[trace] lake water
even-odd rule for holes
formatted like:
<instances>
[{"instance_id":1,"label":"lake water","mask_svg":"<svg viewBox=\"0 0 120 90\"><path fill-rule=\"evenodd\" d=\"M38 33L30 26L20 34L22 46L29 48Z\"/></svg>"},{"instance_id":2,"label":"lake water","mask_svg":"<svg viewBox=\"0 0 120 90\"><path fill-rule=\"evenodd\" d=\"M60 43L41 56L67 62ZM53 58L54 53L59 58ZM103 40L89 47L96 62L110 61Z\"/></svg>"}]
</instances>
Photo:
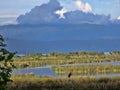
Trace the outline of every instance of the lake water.
<instances>
[{"instance_id":1,"label":"lake water","mask_svg":"<svg viewBox=\"0 0 120 90\"><path fill-rule=\"evenodd\" d=\"M56 73L51 70L51 66L45 66L43 67L28 68L20 69L13 70L12 74L33 74L37 76L51 76L56 77L57 76Z\"/></svg>"},{"instance_id":2,"label":"lake water","mask_svg":"<svg viewBox=\"0 0 120 90\"><path fill-rule=\"evenodd\" d=\"M52 72L52 68L51 70L52 66L45 66L41 67L29 68L19 69L13 70L12 74L30 74L30 73L35 75L38 76L46 76L61 77L67 77L67 75L62 76L58 76L53 70ZM120 62L103 62L99 63L90 63L84 64L86 63L80 64L72 64L58 65L55 66L71 66L76 65L74 66L78 65L76 66L85 65L109 65L107 64L112 65L120 65ZM86 74L82 75L82 74L79 76L88 76L101 77L105 76L110 77L116 76L120 76L120 73L110 73L108 74L95 74L89 75L91 74Z\"/></svg>"}]
</instances>

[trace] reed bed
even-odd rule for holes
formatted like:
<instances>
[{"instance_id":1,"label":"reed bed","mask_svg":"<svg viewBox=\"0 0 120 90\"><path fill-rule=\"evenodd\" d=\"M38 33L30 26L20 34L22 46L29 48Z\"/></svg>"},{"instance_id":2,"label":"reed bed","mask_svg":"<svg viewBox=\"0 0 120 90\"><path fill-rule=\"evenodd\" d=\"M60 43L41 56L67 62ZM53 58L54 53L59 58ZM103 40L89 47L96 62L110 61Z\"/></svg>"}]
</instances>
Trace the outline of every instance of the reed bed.
<instances>
[{"instance_id":1,"label":"reed bed","mask_svg":"<svg viewBox=\"0 0 120 90\"><path fill-rule=\"evenodd\" d=\"M24 56L15 56L14 58L14 62L13 62L17 67L18 68L33 67L37 67L49 65L53 66L56 65L72 64L90 63L94 63L107 62L111 62L120 61L120 54L110 54L106 55L102 53L89 52L88 54L88 52L74 53L68 53L64 54L59 53L55 52L57 53L47 54L46 55L40 54L32 54Z\"/></svg>"},{"instance_id":2,"label":"reed bed","mask_svg":"<svg viewBox=\"0 0 120 90\"><path fill-rule=\"evenodd\" d=\"M120 77L107 78L107 77L98 78L94 77L80 77L64 78L54 78L49 76L41 77L37 77L33 75L14 75L12 76L13 82L9 82L7 85L8 90L120 90Z\"/></svg>"},{"instance_id":3,"label":"reed bed","mask_svg":"<svg viewBox=\"0 0 120 90\"><path fill-rule=\"evenodd\" d=\"M71 72L72 70L72 74L75 75L81 75L84 74L82 75L87 74L102 74L106 73L104 74L111 73L120 73L120 65L84 65L78 66L74 65L76 66L58 66L52 67L52 70L58 74L59 75L65 75Z\"/></svg>"}]
</instances>

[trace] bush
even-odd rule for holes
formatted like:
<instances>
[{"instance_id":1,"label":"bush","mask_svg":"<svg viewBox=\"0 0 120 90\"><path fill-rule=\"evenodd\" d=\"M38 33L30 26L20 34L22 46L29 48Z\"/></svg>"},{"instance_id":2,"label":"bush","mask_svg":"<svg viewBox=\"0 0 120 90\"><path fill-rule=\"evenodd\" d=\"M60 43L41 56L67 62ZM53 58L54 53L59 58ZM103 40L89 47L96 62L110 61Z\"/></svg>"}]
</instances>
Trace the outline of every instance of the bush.
<instances>
[{"instance_id":1,"label":"bush","mask_svg":"<svg viewBox=\"0 0 120 90\"><path fill-rule=\"evenodd\" d=\"M15 67L12 62L13 60L12 59L15 54L15 53L10 52L7 50L5 48L6 45L4 44L4 40L2 36L0 34L0 90L5 90L6 88L7 81L8 82L13 80L10 79L11 75L11 72L14 67Z\"/></svg>"}]
</instances>

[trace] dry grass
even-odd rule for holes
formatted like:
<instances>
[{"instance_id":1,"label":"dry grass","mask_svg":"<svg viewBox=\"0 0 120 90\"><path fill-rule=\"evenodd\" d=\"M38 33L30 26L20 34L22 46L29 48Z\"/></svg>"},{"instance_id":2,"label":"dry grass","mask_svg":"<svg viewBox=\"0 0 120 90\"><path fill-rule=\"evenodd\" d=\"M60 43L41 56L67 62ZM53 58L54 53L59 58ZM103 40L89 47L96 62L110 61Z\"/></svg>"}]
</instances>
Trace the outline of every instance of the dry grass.
<instances>
[{"instance_id":1,"label":"dry grass","mask_svg":"<svg viewBox=\"0 0 120 90\"><path fill-rule=\"evenodd\" d=\"M60 78L44 77L38 77L31 75L15 75L17 76L12 76L13 81L12 83L8 83L7 88L8 86L8 90L120 90L120 77L107 78L107 77L98 78L92 77L80 77L64 78Z\"/></svg>"}]
</instances>

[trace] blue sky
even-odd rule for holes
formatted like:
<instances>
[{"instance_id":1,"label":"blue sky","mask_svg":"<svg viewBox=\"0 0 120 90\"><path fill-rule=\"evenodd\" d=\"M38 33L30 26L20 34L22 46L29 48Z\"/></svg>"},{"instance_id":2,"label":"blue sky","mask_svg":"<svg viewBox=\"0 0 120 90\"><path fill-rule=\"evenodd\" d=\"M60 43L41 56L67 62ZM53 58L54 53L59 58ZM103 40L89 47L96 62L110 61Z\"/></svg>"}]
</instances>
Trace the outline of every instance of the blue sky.
<instances>
[{"instance_id":1,"label":"blue sky","mask_svg":"<svg viewBox=\"0 0 120 90\"><path fill-rule=\"evenodd\" d=\"M34 7L40 5L44 3L46 3L50 0L0 0L0 23L7 22L11 22L12 20L14 21L19 15L24 14L27 12L28 12ZM96 14L103 14L107 15L110 14L112 18L118 18L116 17L120 16L120 0L78 0L84 3L85 5L85 3L89 3L90 7L92 8L92 12ZM68 11L75 10L77 9L74 4L77 0L58 0Z\"/></svg>"}]
</instances>

